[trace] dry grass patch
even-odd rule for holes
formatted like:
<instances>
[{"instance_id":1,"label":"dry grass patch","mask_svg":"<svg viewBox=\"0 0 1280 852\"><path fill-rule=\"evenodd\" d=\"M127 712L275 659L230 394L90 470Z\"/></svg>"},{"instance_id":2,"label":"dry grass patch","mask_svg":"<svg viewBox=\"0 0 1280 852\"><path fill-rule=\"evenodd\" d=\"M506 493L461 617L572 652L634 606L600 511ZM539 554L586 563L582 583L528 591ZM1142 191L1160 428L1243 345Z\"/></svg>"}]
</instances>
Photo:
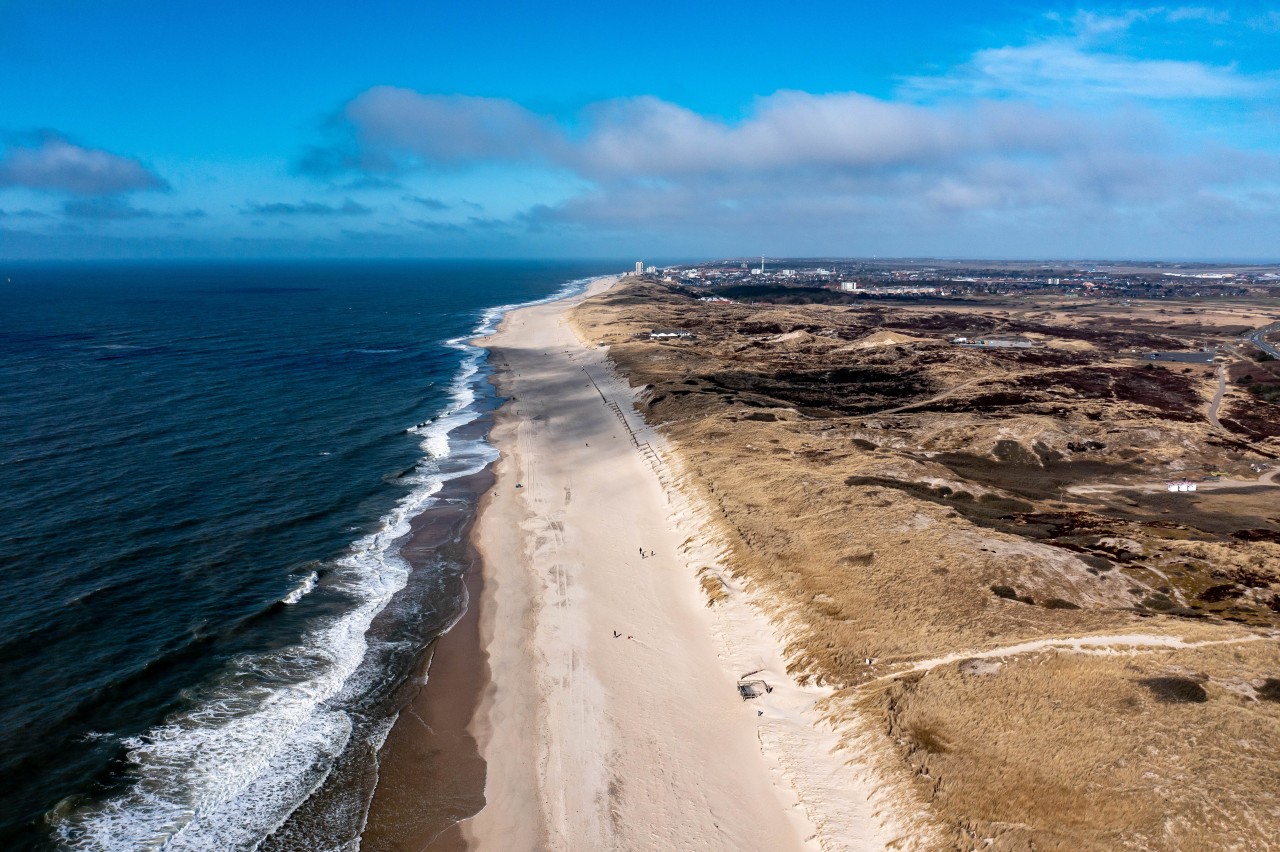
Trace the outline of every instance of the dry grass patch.
<instances>
[{"instance_id":1,"label":"dry grass patch","mask_svg":"<svg viewBox=\"0 0 1280 852\"><path fill-rule=\"evenodd\" d=\"M874 755L889 784L905 779L951 832L952 848L1008 850L1255 849L1280 847L1280 808L1273 797L1280 774L1280 668L1275 643L1120 655L1043 653L1011 659L976 658L893 679L921 660L983 652L1035 639L1139 632L1211 641L1280 625L1280 520L1275 491L1260 489L1183 496L1143 491L1141 482L1213 472L1249 479L1253 451L1214 432L1202 418L1214 385L1202 375L1141 369L1118 348L1184 342L1241 321L1240 309L1172 325L1164 308L1078 310L1062 301L1035 315L994 303L962 308L709 305L642 283L586 301L572 315L584 338L610 343L610 356L638 390L638 407L678 451L687 487L709 511L726 547L725 564L785 632L791 672L799 679L837 686L830 717L847 732L879 726L856 746L861 762ZM1012 330L1073 344L1020 352L963 350L941 342L949 330ZM694 342L652 343L641 334L656 325L689 328ZM703 568L698 578L711 606L728 596L720 577Z\"/></svg>"},{"instance_id":2,"label":"dry grass patch","mask_svg":"<svg viewBox=\"0 0 1280 852\"><path fill-rule=\"evenodd\" d=\"M1274 679L1258 677L1280 668L1280 656L1272 642L1111 656L1090 656L1053 652L1007 659L998 668L967 672L963 662L898 679L874 695L861 697L862 712L876 712L935 813L951 826L955 847L1078 850L1156 849L1265 849L1280 844L1275 786L1280 740L1280 706L1266 696Z\"/></svg>"},{"instance_id":3,"label":"dry grass patch","mask_svg":"<svg viewBox=\"0 0 1280 852\"><path fill-rule=\"evenodd\" d=\"M729 592L721 578L710 568L705 566L698 571L700 587L707 597L709 606L714 606L729 598Z\"/></svg>"}]
</instances>

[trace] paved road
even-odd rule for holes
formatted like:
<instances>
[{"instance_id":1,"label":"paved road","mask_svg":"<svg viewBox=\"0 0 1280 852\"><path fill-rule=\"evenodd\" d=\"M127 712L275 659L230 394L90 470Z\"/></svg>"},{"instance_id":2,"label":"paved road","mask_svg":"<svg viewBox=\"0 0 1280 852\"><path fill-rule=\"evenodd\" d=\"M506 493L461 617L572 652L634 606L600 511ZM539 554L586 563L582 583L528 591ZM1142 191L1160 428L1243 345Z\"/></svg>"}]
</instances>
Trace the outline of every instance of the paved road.
<instances>
[{"instance_id":1,"label":"paved road","mask_svg":"<svg viewBox=\"0 0 1280 852\"><path fill-rule=\"evenodd\" d=\"M1280 321L1254 331L1246 335L1245 339L1264 352L1280 361L1280 348L1270 343L1265 340L1265 335L1280 331Z\"/></svg>"}]
</instances>

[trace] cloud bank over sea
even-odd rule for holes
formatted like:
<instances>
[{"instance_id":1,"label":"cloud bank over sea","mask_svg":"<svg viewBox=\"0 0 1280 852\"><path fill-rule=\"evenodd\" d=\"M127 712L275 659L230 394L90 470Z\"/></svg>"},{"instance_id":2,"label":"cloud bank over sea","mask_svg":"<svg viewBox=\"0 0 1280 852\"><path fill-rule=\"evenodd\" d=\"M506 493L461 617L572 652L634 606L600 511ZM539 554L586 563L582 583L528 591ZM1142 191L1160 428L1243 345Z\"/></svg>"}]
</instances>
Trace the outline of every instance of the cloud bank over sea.
<instances>
[{"instance_id":1,"label":"cloud bank over sea","mask_svg":"<svg viewBox=\"0 0 1280 852\"><path fill-rule=\"evenodd\" d=\"M1093 110L983 97L924 104L851 93L780 92L756 99L739 119L725 121L649 96L592 103L571 121L559 121L510 101L426 93L376 86L345 104L328 146L310 148L299 162L301 172L320 177L374 175L401 179L499 166L550 170L582 188L556 204L534 204L507 222L510 232L566 227L603 232L643 230L656 242L713 226L773 242L780 228L820 238L798 248L817 252L850 229L963 228L976 218L1001 229L1042 227L1047 232L1066 224L1160 222L1160 227L1183 230L1272 218L1280 201L1280 155L1187 136L1154 110L1124 103Z\"/></svg>"}]
</instances>

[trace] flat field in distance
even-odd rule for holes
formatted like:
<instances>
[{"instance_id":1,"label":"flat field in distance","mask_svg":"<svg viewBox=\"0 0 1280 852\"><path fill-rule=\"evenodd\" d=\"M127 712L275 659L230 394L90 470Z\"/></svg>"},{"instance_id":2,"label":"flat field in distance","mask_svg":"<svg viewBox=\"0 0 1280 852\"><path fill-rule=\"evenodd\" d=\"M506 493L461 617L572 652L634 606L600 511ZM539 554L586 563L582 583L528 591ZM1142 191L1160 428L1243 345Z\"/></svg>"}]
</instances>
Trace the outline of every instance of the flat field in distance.
<instances>
[{"instance_id":1,"label":"flat field in distance","mask_svg":"<svg viewBox=\"0 0 1280 852\"><path fill-rule=\"evenodd\" d=\"M750 586L784 631L794 674L838 688L825 712L860 745L849 754L913 797L956 848L1064 850L1278 848L1280 839L1274 787L1280 775L1280 404L1280 371L1242 337L1280 318L1280 300L1248 298L1123 300L1031 295L925 299L855 299L823 289L816 304L707 302L704 290L653 280L633 280L578 307L573 317L587 339L608 345L611 359L642 392L637 405L672 441L692 490L709 506L729 546L728 570ZM955 337L1031 341L1025 349L956 346ZM1194 353L1209 348L1208 363L1149 360L1146 352ZM651 328L690 331L689 339L650 340ZM1177 481L1195 482L1196 492L1168 490ZM703 580L714 607L717 580Z\"/></svg>"}]
</instances>

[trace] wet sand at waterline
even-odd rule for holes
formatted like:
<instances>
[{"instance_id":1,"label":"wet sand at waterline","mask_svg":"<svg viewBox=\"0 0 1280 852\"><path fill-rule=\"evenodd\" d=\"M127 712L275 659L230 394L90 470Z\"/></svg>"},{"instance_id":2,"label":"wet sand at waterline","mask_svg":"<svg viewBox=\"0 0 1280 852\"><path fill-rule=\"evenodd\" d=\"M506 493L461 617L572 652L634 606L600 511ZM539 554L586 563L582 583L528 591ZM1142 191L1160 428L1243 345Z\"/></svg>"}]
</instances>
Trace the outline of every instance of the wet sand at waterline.
<instances>
[{"instance_id":1,"label":"wet sand at waterline","mask_svg":"<svg viewBox=\"0 0 1280 852\"><path fill-rule=\"evenodd\" d=\"M468 540L473 517L466 507L489 487L494 478L489 470L449 483L441 494L441 506L414 519L412 534L400 552L419 571L442 550L460 550L454 557L468 565L463 578L467 591L468 607L449 631L434 641L414 680L422 686L400 713L380 753L377 784L360 847L367 852L441 852L466 848L456 824L476 813L484 804L485 765L467 728L477 707L485 677L485 663L479 635L478 608L483 580L477 555Z\"/></svg>"}]
</instances>

